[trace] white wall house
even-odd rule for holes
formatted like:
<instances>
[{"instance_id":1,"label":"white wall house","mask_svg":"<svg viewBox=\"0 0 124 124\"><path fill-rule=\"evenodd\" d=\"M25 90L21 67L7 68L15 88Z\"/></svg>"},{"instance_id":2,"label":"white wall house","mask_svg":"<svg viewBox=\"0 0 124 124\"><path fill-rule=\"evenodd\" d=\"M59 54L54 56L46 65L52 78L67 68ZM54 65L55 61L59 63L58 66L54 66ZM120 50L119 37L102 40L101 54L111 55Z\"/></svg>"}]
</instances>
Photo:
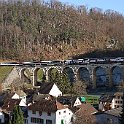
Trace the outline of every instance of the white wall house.
<instances>
[{"instance_id":1,"label":"white wall house","mask_svg":"<svg viewBox=\"0 0 124 124\"><path fill-rule=\"evenodd\" d=\"M22 100L21 100L19 104L19 106L24 107L25 106L26 107L27 106L25 102Z\"/></svg>"},{"instance_id":2,"label":"white wall house","mask_svg":"<svg viewBox=\"0 0 124 124\"><path fill-rule=\"evenodd\" d=\"M20 99L19 95L17 93L14 93L13 97L12 95L12 99Z\"/></svg>"},{"instance_id":3,"label":"white wall house","mask_svg":"<svg viewBox=\"0 0 124 124\"><path fill-rule=\"evenodd\" d=\"M81 105L82 105L82 104L79 98L75 96L71 97L73 96L61 96L57 98L57 102L58 101L62 104L66 106L75 107Z\"/></svg>"},{"instance_id":4,"label":"white wall house","mask_svg":"<svg viewBox=\"0 0 124 124\"><path fill-rule=\"evenodd\" d=\"M19 102L19 106L27 106L26 103L26 96L20 97L17 93L14 93L13 97L12 95L12 99L21 99L20 104Z\"/></svg>"},{"instance_id":5,"label":"white wall house","mask_svg":"<svg viewBox=\"0 0 124 124\"><path fill-rule=\"evenodd\" d=\"M123 103L123 98L122 100L123 93L119 92L118 92L114 94L114 97L112 101L111 107L113 108L117 108L121 107Z\"/></svg>"},{"instance_id":6,"label":"white wall house","mask_svg":"<svg viewBox=\"0 0 124 124\"><path fill-rule=\"evenodd\" d=\"M122 106L123 102L122 98L123 94L124 93L118 92L116 92L116 93L112 95L108 95L102 96L102 99L100 99L99 106L99 110L103 111L107 110L109 110L105 107L109 105L110 107L107 108L111 109L118 108Z\"/></svg>"},{"instance_id":7,"label":"white wall house","mask_svg":"<svg viewBox=\"0 0 124 124\"><path fill-rule=\"evenodd\" d=\"M4 117L4 115L2 111L0 111L0 124L1 124L5 122Z\"/></svg>"},{"instance_id":8,"label":"white wall house","mask_svg":"<svg viewBox=\"0 0 124 124\"><path fill-rule=\"evenodd\" d=\"M77 106L82 104L79 98L77 97L75 101L73 106Z\"/></svg>"},{"instance_id":9,"label":"white wall house","mask_svg":"<svg viewBox=\"0 0 124 124\"><path fill-rule=\"evenodd\" d=\"M41 94L48 94L54 97L62 96L62 93L59 89L55 83L41 83L40 89L38 93Z\"/></svg>"},{"instance_id":10,"label":"white wall house","mask_svg":"<svg viewBox=\"0 0 124 124\"><path fill-rule=\"evenodd\" d=\"M55 83L49 93L51 95L55 97L62 96L62 93L59 89Z\"/></svg>"},{"instance_id":11,"label":"white wall house","mask_svg":"<svg viewBox=\"0 0 124 124\"><path fill-rule=\"evenodd\" d=\"M12 97L12 99L22 99L22 101L26 103L26 94L21 90L17 91L16 90Z\"/></svg>"},{"instance_id":12,"label":"white wall house","mask_svg":"<svg viewBox=\"0 0 124 124\"><path fill-rule=\"evenodd\" d=\"M55 116L56 118L55 113L49 113L37 111L28 110L28 124L36 124L37 123L46 124L46 121L52 122L49 124L55 124Z\"/></svg>"},{"instance_id":13,"label":"white wall house","mask_svg":"<svg viewBox=\"0 0 124 124\"><path fill-rule=\"evenodd\" d=\"M57 110L56 113L56 123L54 124L70 124L71 123L71 119L73 115L72 111L70 109L66 108L66 109Z\"/></svg>"},{"instance_id":14,"label":"white wall house","mask_svg":"<svg viewBox=\"0 0 124 124\"><path fill-rule=\"evenodd\" d=\"M29 105L28 116L28 124L34 124L38 123L43 124L70 124L71 120L73 114L71 110L67 108L63 105L55 101L45 100L41 101L40 101L31 105L30 107Z\"/></svg>"}]
</instances>

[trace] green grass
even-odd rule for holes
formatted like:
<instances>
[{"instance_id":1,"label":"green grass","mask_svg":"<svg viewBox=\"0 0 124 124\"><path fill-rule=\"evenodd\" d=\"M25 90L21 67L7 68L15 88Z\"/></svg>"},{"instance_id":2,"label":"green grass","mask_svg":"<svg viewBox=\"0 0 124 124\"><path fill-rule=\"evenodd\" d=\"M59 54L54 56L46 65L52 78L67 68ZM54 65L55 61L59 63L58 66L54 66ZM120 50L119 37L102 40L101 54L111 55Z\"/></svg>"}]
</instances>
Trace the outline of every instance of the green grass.
<instances>
[{"instance_id":1,"label":"green grass","mask_svg":"<svg viewBox=\"0 0 124 124\"><path fill-rule=\"evenodd\" d=\"M43 70L41 69L40 68L37 72L37 79L38 81L42 81L43 75Z\"/></svg>"},{"instance_id":2,"label":"green grass","mask_svg":"<svg viewBox=\"0 0 124 124\"><path fill-rule=\"evenodd\" d=\"M2 82L6 77L6 75L7 77L9 73L10 73L13 68L11 65L11 67L9 66L0 66L0 83L2 83Z\"/></svg>"},{"instance_id":3,"label":"green grass","mask_svg":"<svg viewBox=\"0 0 124 124\"><path fill-rule=\"evenodd\" d=\"M37 72L37 79L38 81L42 81L43 75L43 70L41 69L40 68ZM51 71L51 72L55 77L55 75L57 71L58 70L53 68Z\"/></svg>"}]
</instances>

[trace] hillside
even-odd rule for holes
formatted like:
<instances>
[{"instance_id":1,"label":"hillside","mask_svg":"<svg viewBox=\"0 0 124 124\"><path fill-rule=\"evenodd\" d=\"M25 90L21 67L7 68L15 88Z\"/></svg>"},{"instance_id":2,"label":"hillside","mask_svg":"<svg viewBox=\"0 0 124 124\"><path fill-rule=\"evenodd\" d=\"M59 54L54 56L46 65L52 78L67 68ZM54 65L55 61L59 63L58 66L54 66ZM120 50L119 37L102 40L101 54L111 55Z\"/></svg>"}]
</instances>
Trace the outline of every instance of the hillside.
<instances>
[{"instance_id":1,"label":"hillside","mask_svg":"<svg viewBox=\"0 0 124 124\"><path fill-rule=\"evenodd\" d=\"M114 51L117 50L124 50L124 17L120 14L111 10L106 10L104 13L101 9L97 8L88 9L86 6L80 6L76 7L63 4L57 1L45 2L39 2L39 0L31 1L20 2L22 1L0 1L0 55L0 59L10 59L23 61L38 60L66 59L70 58L76 55L83 54L98 50L106 51L106 50L110 49Z\"/></svg>"},{"instance_id":2,"label":"hillside","mask_svg":"<svg viewBox=\"0 0 124 124\"><path fill-rule=\"evenodd\" d=\"M11 71L13 68L13 67L6 66L8 67L3 66L1 67L0 68L0 83L4 82L3 81L4 79L5 81L5 79Z\"/></svg>"}]
</instances>

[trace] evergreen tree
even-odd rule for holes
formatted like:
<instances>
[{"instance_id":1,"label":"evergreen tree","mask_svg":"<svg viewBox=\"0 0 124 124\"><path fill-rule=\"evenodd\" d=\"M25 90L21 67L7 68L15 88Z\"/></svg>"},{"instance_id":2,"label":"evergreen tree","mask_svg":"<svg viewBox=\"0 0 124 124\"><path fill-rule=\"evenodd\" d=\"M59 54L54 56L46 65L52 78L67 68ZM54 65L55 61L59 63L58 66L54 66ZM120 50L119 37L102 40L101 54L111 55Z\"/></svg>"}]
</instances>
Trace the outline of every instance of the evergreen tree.
<instances>
[{"instance_id":1,"label":"evergreen tree","mask_svg":"<svg viewBox=\"0 0 124 124\"><path fill-rule=\"evenodd\" d=\"M49 75L49 82L54 83L55 81L55 76L53 72L51 71Z\"/></svg>"},{"instance_id":2,"label":"evergreen tree","mask_svg":"<svg viewBox=\"0 0 124 124\"><path fill-rule=\"evenodd\" d=\"M20 107L21 106L15 106L14 110L13 111L12 119L11 124L24 124L24 120L23 113Z\"/></svg>"},{"instance_id":3,"label":"evergreen tree","mask_svg":"<svg viewBox=\"0 0 124 124\"><path fill-rule=\"evenodd\" d=\"M44 74L43 73L42 82L46 82L46 75Z\"/></svg>"},{"instance_id":4,"label":"evergreen tree","mask_svg":"<svg viewBox=\"0 0 124 124\"><path fill-rule=\"evenodd\" d=\"M123 93L123 97L122 98L123 102L122 107L122 112L121 110L122 113L120 115L120 121L119 119L120 123L120 124L124 124L124 90Z\"/></svg>"},{"instance_id":5,"label":"evergreen tree","mask_svg":"<svg viewBox=\"0 0 124 124\"><path fill-rule=\"evenodd\" d=\"M60 79L58 83L58 86L63 93L65 94L66 93L70 93L71 91L71 87L66 74L65 73L61 73L63 74L60 74Z\"/></svg>"},{"instance_id":6,"label":"evergreen tree","mask_svg":"<svg viewBox=\"0 0 124 124\"><path fill-rule=\"evenodd\" d=\"M50 75L48 76L50 76L49 81L53 83L56 83L60 81L60 75L58 71L54 72L55 71L51 71Z\"/></svg>"},{"instance_id":7,"label":"evergreen tree","mask_svg":"<svg viewBox=\"0 0 124 124\"><path fill-rule=\"evenodd\" d=\"M55 83L59 83L61 78L61 74L57 71L56 70L55 77Z\"/></svg>"}]
</instances>

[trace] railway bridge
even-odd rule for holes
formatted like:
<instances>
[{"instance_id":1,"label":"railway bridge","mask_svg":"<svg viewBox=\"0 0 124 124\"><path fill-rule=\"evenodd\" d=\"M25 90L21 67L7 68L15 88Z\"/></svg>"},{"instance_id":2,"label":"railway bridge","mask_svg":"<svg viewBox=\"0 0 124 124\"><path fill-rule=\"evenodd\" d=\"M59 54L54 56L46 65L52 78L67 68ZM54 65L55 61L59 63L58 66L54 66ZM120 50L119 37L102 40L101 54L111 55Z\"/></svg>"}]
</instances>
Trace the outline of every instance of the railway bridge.
<instances>
[{"instance_id":1,"label":"railway bridge","mask_svg":"<svg viewBox=\"0 0 124 124\"><path fill-rule=\"evenodd\" d=\"M107 64L95 64L75 65L72 64L72 65L65 64L61 65L44 65L26 66L15 66L15 67L18 71L20 77L22 80L25 76L29 77L33 85L34 86L35 86L38 80L38 76L41 69L43 75L45 76L46 80L48 80L48 82L50 78L50 74L53 69L55 69L60 73L66 73L70 82L73 83L74 83L79 80L88 82L87 83L87 85L89 85L94 89L100 86L106 86L111 88L112 87L116 85L117 86L123 83L124 79L124 65L120 63L114 63L110 64L111 63Z\"/></svg>"}]
</instances>

